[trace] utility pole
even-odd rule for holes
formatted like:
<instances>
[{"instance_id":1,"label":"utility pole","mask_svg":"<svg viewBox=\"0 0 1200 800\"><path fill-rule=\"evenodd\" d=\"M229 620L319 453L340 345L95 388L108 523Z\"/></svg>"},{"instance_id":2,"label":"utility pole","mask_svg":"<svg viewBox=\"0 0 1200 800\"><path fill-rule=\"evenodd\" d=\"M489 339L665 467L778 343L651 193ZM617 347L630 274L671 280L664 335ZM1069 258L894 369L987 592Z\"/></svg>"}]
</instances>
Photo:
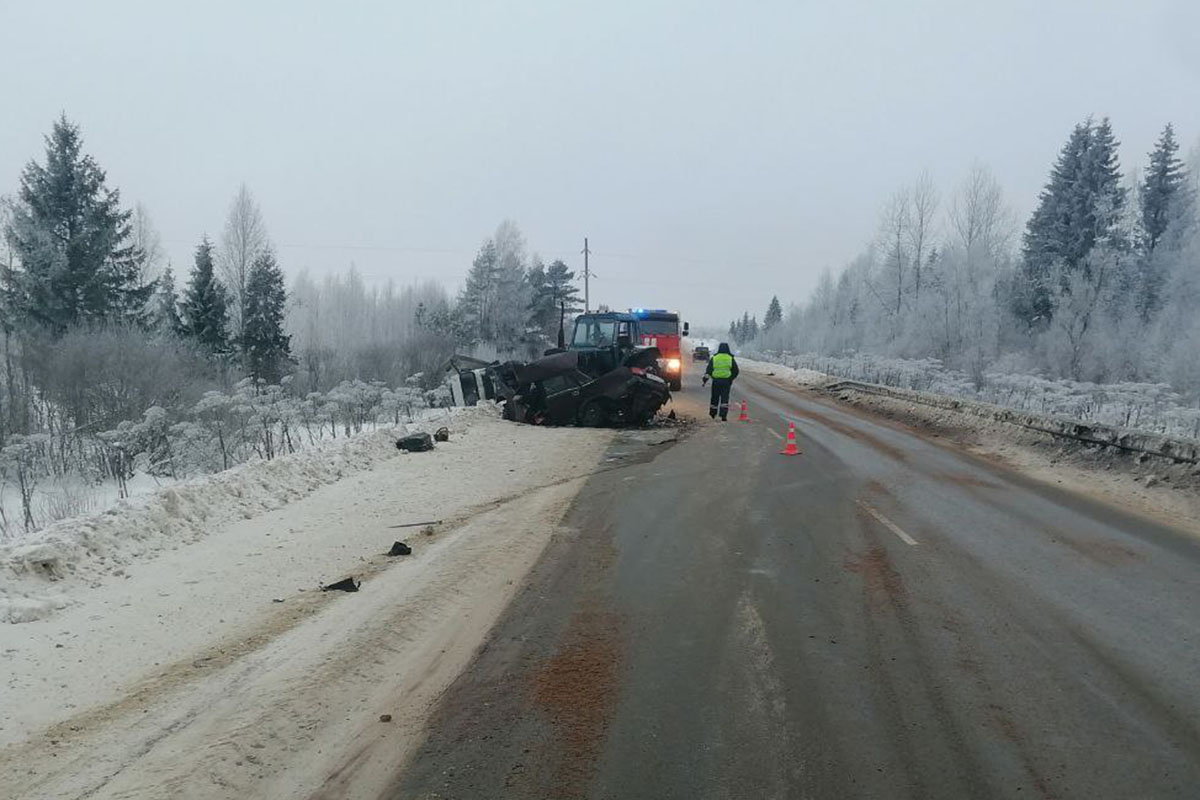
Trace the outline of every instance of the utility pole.
<instances>
[{"instance_id":1,"label":"utility pole","mask_svg":"<svg viewBox=\"0 0 1200 800\"><path fill-rule=\"evenodd\" d=\"M585 263L584 266L585 292L585 313L590 311L589 278L590 280L589 259L590 251L588 245L588 238L584 237L584 249L581 251L584 256Z\"/></svg>"}]
</instances>

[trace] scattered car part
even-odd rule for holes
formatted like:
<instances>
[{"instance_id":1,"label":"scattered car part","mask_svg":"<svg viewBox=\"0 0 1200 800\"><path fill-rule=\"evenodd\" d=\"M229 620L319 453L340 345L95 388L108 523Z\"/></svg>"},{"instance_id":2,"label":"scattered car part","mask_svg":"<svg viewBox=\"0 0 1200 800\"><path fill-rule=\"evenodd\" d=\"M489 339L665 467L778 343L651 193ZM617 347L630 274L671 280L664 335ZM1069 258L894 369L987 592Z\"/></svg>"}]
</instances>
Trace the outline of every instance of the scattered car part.
<instances>
[{"instance_id":1,"label":"scattered car part","mask_svg":"<svg viewBox=\"0 0 1200 800\"><path fill-rule=\"evenodd\" d=\"M410 546L403 542L395 541L387 554L389 556L396 556L409 555L413 552Z\"/></svg>"},{"instance_id":2,"label":"scattered car part","mask_svg":"<svg viewBox=\"0 0 1200 800\"><path fill-rule=\"evenodd\" d=\"M361 582L357 582L353 577L349 577L342 580L322 587L322 591L332 591L355 592L359 591L359 587L361 586Z\"/></svg>"},{"instance_id":3,"label":"scattered car part","mask_svg":"<svg viewBox=\"0 0 1200 800\"><path fill-rule=\"evenodd\" d=\"M433 438L427 433L421 432L404 436L397 441L396 445L398 449L409 452L422 452L432 450L434 447Z\"/></svg>"},{"instance_id":4,"label":"scattered car part","mask_svg":"<svg viewBox=\"0 0 1200 800\"><path fill-rule=\"evenodd\" d=\"M436 430L433 437L436 442L448 442L450 433L448 427L442 427Z\"/></svg>"}]
</instances>

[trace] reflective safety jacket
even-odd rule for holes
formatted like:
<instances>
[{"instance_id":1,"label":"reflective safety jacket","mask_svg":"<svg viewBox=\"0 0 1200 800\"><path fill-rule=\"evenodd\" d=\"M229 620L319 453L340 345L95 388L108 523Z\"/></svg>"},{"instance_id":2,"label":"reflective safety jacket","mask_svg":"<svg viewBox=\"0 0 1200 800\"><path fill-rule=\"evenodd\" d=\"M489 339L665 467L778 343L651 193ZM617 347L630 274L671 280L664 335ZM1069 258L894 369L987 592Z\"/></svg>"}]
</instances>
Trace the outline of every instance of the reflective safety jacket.
<instances>
[{"instance_id":1,"label":"reflective safety jacket","mask_svg":"<svg viewBox=\"0 0 1200 800\"><path fill-rule=\"evenodd\" d=\"M706 371L713 379L731 379L737 377L739 370L735 360L731 354L718 352L711 357Z\"/></svg>"}]
</instances>

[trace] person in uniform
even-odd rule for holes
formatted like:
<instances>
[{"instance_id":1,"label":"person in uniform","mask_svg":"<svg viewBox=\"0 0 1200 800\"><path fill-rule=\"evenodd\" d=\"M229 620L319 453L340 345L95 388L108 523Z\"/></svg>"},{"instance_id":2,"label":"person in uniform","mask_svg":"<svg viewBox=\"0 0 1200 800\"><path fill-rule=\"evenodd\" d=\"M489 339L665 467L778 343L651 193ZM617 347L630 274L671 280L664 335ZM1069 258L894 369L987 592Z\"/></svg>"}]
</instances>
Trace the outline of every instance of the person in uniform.
<instances>
[{"instance_id":1,"label":"person in uniform","mask_svg":"<svg viewBox=\"0 0 1200 800\"><path fill-rule=\"evenodd\" d=\"M710 358L701 384L707 383L711 377L712 385L710 404L710 417L714 419L719 415L722 421L727 421L730 392L732 384L739 374L739 368L736 361L731 352L728 343L721 342L716 353Z\"/></svg>"}]
</instances>

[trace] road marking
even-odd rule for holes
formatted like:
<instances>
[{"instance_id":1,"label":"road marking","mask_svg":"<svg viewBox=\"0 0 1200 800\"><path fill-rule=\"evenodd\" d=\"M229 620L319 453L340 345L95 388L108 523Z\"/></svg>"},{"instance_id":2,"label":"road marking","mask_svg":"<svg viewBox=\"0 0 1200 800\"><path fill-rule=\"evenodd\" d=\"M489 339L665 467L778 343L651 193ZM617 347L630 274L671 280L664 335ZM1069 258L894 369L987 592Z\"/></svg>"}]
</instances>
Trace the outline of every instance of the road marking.
<instances>
[{"instance_id":1,"label":"road marking","mask_svg":"<svg viewBox=\"0 0 1200 800\"><path fill-rule=\"evenodd\" d=\"M784 439L783 435L776 431L772 429L768 429L770 433L778 439L782 441Z\"/></svg>"},{"instance_id":2,"label":"road marking","mask_svg":"<svg viewBox=\"0 0 1200 800\"><path fill-rule=\"evenodd\" d=\"M859 506L908 545L915 546L919 543L888 518L869 505L861 501L857 501Z\"/></svg>"}]
</instances>

